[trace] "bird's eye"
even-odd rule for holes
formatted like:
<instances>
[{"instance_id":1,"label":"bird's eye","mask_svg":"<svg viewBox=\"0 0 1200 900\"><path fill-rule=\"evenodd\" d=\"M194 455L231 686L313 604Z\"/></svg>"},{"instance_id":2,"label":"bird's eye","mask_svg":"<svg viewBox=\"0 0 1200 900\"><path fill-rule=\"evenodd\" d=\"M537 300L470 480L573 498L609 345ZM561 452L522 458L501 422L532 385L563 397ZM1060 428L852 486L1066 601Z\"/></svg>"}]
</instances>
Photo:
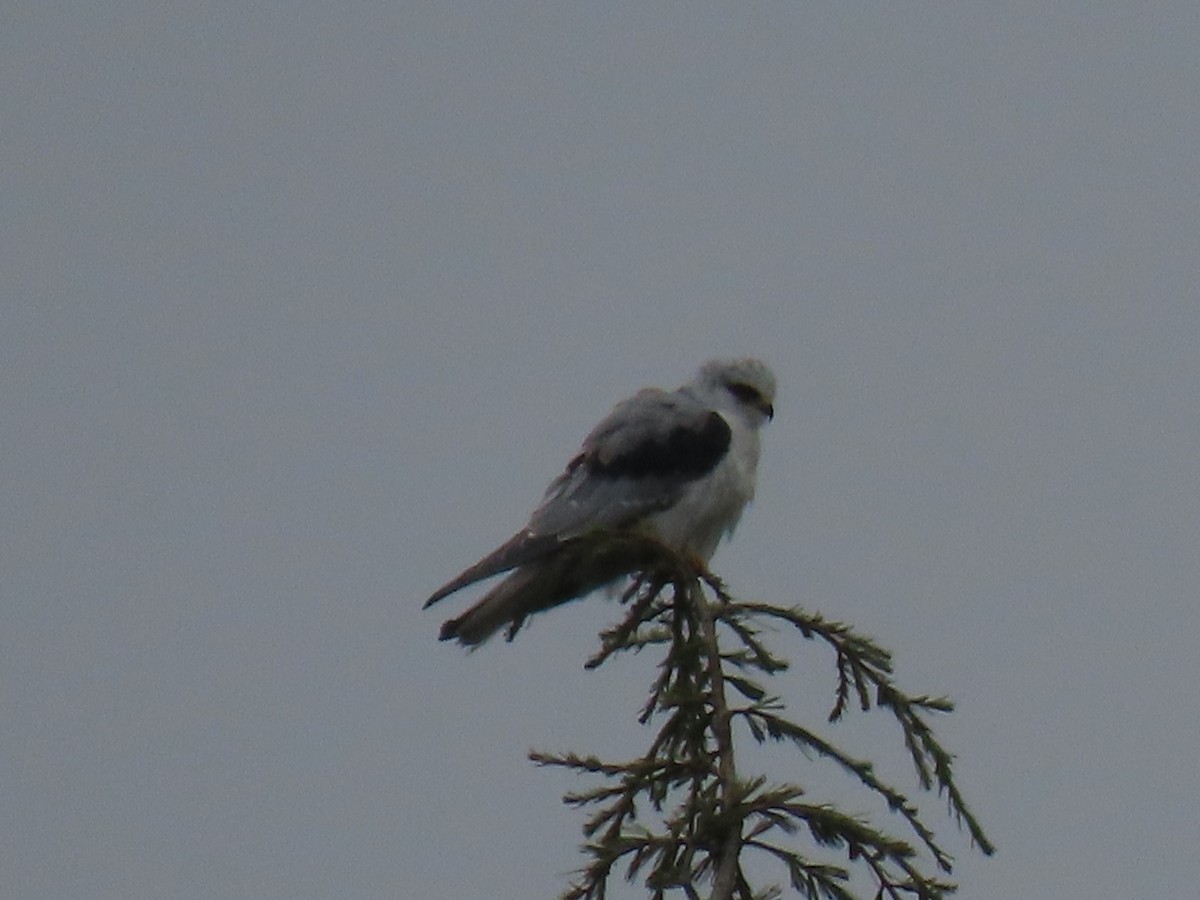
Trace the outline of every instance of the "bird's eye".
<instances>
[{"instance_id":1,"label":"bird's eye","mask_svg":"<svg viewBox=\"0 0 1200 900\"><path fill-rule=\"evenodd\" d=\"M733 396L743 403L750 405L760 405L763 400L761 393L756 389L750 385L743 383L733 383L726 386Z\"/></svg>"}]
</instances>

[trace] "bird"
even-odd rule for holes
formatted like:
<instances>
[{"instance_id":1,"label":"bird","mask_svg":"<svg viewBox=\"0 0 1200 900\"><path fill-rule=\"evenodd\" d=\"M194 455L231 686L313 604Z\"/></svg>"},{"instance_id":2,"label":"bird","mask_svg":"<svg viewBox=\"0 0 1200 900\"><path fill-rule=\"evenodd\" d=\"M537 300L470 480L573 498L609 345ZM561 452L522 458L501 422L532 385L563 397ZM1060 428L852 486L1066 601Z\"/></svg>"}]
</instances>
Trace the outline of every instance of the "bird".
<instances>
[{"instance_id":1,"label":"bird","mask_svg":"<svg viewBox=\"0 0 1200 900\"><path fill-rule=\"evenodd\" d=\"M646 387L618 404L588 434L577 453L549 486L525 526L506 542L433 593L424 604L425 609L469 585L506 572L510 573L464 613L443 623L438 637L474 648L506 626L510 641L527 617L613 584L638 570L637 560L622 557L621 552L593 552L584 537L601 532L634 533L649 537L687 559L708 562L723 537L731 534L755 492L761 427L774 417L776 381L771 369L757 358L716 359L704 363L693 378L674 391Z\"/></svg>"}]
</instances>

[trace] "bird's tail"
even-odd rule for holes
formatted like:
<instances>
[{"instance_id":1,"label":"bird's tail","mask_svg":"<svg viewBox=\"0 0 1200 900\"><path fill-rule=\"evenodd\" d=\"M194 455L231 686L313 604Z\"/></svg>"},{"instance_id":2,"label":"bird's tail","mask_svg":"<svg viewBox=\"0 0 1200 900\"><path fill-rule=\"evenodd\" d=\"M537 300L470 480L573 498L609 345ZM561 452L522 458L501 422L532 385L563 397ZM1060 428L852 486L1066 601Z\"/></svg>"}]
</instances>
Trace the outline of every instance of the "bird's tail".
<instances>
[{"instance_id":1,"label":"bird's tail","mask_svg":"<svg viewBox=\"0 0 1200 900\"><path fill-rule=\"evenodd\" d=\"M506 626L511 625L514 632L522 623L526 615L534 611L534 606L545 608L556 603L544 601L545 590L538 591L539 573L531 566L527 566L504 579L465 613L444 623L438 637L442 641L456 639L465 646L476 646ZM556 602L565 602L569 597Z\"/></svg>"},{"instance_id":2,"label":"bird's tail","mask_svg":"<svg viewBox=\"0 0 1200 900\"><path fill-rule=\"evenodd\" d=\"M527 616L571 601L643 568L653 557L646 552L653 549L642 538L642 545L632 548L621 542L606 548L585 540L566 544L554 555L525 564L503 580L464 614L443 624L439 636L442 641L456 639L465 646L478 645L504 627L509 627L509 639L515 634Z\"/></svg>"}]
</instances>

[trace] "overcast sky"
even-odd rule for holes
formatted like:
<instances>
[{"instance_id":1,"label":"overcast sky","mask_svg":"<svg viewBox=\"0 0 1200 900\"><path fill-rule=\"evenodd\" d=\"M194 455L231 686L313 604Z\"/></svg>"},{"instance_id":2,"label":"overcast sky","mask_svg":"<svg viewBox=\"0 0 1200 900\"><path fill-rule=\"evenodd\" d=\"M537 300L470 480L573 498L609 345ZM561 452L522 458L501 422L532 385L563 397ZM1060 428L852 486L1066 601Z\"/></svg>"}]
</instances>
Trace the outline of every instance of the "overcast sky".
<instances>
[{"instance_id":1,"label":"overcast sky","mask_svg":"<svg viewBox=\"0 0 1200 900\"><path fill-rule=\"evenodd\" d=\"M528 748L636 755L649 739L634 721L651 669L645 658L586 674L581 664L618 610L600 597L542 616L510 646L498 641L471 655L435 640L440 622L471 597L422 613L423 597L513 532L596 419L644 384L679 385L710 355L757 354L778 373L777 419L765 432L758 500L713 563L738 595L806 607L852 623L893 649L904 688L955 697L960 709L939 723L966 795L1000 850L991 860L973 851L933 799L925 804L970 899L1184 897L1196 895L1200 466L1200 7L1187 2L459 3L42 2L5 4L0 19L2 478L0 482L0 896L84 900L554 897L577 864L582 816L558 801L578 781L528 764ZM832 689L828 659L780 634L775 647L805 665L775 686L819 727L911 788L897 730L820 722ZM791 754L769 755L770 774L858 811L872 808L836 771Z\"/></svg>"}]
</instances>

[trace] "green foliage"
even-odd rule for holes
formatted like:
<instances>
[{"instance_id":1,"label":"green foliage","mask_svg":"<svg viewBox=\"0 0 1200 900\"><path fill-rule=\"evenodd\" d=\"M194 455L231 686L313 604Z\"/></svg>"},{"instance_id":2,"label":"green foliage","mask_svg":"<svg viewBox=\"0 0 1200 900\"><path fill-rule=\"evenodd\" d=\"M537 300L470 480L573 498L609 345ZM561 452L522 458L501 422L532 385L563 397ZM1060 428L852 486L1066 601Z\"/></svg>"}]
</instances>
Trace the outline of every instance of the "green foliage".
<instances>
[{"instance_id":1,"label":"green foliage","mask_svg":"<svg viewBox=\"0 0 1200 900\"><path fill-rule=\"evenodd\" d=\"M876 776L871 762L854 758L812 730L786 718L783 703L762 681L789 668L760 638L762 623L788 626L808 640L823 643L832 652L837 679L829 722L837 722L852 708L887 710L898 724L922 790L944 794L950 813L984 854L995 851L953 781L952 757L938 742L926 717L954 709L948 699L906 695L893 681L890 653L846 626L799 609L735 601L711 572L644 538L625 535L600 537L607 552L623 542L644 567L623 599L628 609L623 621L602 633L600 650L586 664L592 669L627 651L654 648L664 654L639 721L659 724L647 751L635 760L615 762L574 754L530 753L539 765L563 767L600 778L601 786L564 796L564 803L591 810L584 826L586 863L562 900L604 900L609 879L621 870L629 881L641 880L656 900L677 895L698 900L700 886L709 885L710 900L761 900L783 896L779 886L756 892L747 881L741 861L753 851L782 863L791 888L809 900L857 900L849 885L851 866L865 867L877 887L875 898L938 900L955 891L955 885L925 872L929 865L948 875L952 861L907 795ZM803 787L740 775L735 764L735 726L756 741L790 743L807 755L828 759L884 802L908 836L902 838L827 804L808 803ZM845 864L834 864L809 856L811 851L844 855Z\"/></svg>"}]
</instances>

